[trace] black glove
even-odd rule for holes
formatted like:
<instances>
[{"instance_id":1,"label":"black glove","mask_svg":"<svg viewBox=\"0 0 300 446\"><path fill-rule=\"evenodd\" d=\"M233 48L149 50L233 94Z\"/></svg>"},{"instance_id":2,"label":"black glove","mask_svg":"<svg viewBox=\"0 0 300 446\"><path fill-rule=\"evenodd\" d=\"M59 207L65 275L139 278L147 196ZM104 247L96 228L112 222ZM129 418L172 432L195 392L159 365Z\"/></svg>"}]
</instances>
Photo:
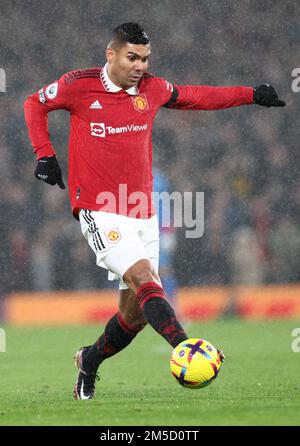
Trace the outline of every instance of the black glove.
<instances>
[{"instance_id":1,"label":"black glove","mask_svg":"<svg viewBox=\"0 0 300 446\"><path fill-rule=\"evenodd\" d=\"M263 84L257 87L254 87L254 92L253 97L254 103L258 104L259 105L268 107L273 106L277 106L281 107L286 105L284 101L283 100L279 100L278 95L275 90L274 87L269 84Z\"/></svg>"},{"instance_id":2,"label":"black glove","mask_svg":"<svg viewBox=\"0 0 300 446\"><path fill-rule=\"evenodd\" d=\"M36 168L34 173L37 179L42 180L51 185L57 184L61 189L66 189L62 179L62 175L60 167L58 163L55 154L54 156L44 157L38 160L38 164Z\"/></svg>"}]
</instances>

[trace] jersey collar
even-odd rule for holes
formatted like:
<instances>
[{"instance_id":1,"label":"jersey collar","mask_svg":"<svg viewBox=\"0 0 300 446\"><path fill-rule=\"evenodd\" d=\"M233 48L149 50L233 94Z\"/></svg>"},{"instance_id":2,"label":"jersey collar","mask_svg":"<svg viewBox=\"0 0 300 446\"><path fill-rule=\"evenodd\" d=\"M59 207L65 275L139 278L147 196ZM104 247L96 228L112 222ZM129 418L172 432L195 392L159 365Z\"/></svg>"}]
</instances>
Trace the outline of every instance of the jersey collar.
<instances>
[{"instance_id":1,"label":"jersey collar","mask_svg":"<svg viewBox=\"0 0 300 446\"><path fill-rule=\"evenodd\" d=\"M121 91L122 89L123 88L119 87L112 82L108 76L107 67L107 62L101 71L100 75L102 83L106 91L115 93ZM126 90L125 91L130 95L135 95L139 94L139 89L135 86L133 86Z\"/></svg>"}]
</instances>

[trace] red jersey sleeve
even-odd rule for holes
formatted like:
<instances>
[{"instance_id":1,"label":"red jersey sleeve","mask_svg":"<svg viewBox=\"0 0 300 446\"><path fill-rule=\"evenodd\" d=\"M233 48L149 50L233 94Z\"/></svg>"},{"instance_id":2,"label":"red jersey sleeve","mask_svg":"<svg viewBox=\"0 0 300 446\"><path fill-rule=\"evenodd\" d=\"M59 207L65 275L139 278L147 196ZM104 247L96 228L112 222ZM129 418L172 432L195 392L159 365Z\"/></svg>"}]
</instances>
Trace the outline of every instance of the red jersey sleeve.
<instances>
[{"instance_id":1,"label":"red jersey sleeve","mask_svg":"<svg viewBox=\"0 0 300 446\"><path fill-rule=\"evenodd\" d=\"M165 105L169 108L175 109L192 110L213 110L224 109L237 106L253 104L253 87L237 86L224 87L222 86L179 86L175 85L171 100Z\"/></svg>"},{"instance_id":2,"label":"red jersey sleeve","mask_svg":"<svg viewBox=\"0 0 300 446\"><path fill-rule=\"evenodd\" d=\"M63 109L71 111L73 102L72 86L66 82L66 73L58 80L42 88L37 92L27 98L24 103L24 111L25 119L28 130L29 137L35 153L38 159L47 156L55 155L55 151L51 144L48 128L48 113L54 110Z\"/></svg>"},{"instance_id":3,"label":"red jersey sleeve","mask_svg":"<svg viewBox=\"0 0 300 446\"><path fill-rule=\"evenodd\" d=\"M174 88L172 84L163 78L158 77L154 77L156 84L156 89L158 92L158 98L160 106L164 106L169 103L174 91Z\"/></svg>"}]
</instances>

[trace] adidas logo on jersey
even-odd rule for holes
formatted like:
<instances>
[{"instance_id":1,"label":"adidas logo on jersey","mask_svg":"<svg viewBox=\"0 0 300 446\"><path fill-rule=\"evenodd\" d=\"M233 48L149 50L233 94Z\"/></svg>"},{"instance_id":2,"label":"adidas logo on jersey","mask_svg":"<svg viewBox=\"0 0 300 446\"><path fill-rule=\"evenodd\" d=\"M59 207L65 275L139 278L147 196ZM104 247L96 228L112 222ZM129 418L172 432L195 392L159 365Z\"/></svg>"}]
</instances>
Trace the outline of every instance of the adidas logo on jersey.
<instances>
[{"instance_id":1,"label":"adidas logo on jersey","mask_svg":"<svg viewBox=\"0 0 300 446\"><path fill-rule=\"evenodd\" d=\"M90 109L102 109L102 105L100 104L98 100L97 100L91 104Z\"/></svg>"}]
</instances>

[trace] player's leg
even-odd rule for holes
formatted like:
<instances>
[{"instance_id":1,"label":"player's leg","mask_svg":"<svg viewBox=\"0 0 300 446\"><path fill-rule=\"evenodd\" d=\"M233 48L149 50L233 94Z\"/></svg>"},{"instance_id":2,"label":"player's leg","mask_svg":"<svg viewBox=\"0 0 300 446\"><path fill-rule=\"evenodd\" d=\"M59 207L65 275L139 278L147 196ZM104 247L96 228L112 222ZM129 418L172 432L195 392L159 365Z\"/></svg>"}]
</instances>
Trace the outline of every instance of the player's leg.
<instances>
[{"instance_id":1,"label":"player's leg","mask_svg":"<svg viewBox=\"0 0 300 446\"><path fill-rule=\"evenodd\" d=\"M173 309L166 299L160 280L151 263L148 259L144 259L138 261L125 272L123 279L135 294L139 305L144 315L145 319L161 336L165 338L168 343L174 347L189 337L187 335L177 319Z\"/></svg>"},{"instance_id":2,"label":"player's leg","mask_svg":"<svg viewBox=\"0 0 300 446\"><path fill-rule=\"evenodd\" d=\"M144 318L141 310L138 305L135 293L129 289L121 289L120 294L119 311L108 321L103 332L93 345L80 348L75 356L76 364L79 370L77 379L73 393L75 399L93 399L95 391L95 382L98 378L97 371L101 363L106 359L118 353L128 346L139 332L145 327L147 323Z\"/></svg>"},{"instance_id":3,"label":"player's leg","mask_svg":"<svg viewBox=\"0 0 300 446\"><path fill-rule=\"evenodd\" d=\"M75 355L75 361L79 371L76 383L74 389L74 397L77 399L90 399L94 397L95 387L95 381L97 378L97 370L102 361L114 355L129 345L139 331L145 326L146 322L142 317L142 313L138 306L135 295L125 284L121 285L126 289L121 289L120 296L120 309L107 323L103 333L92 346L88 346L80 348ZM127 245L123 246L126 240L131 238L131 228L127 229L127 225L123 231L124 219L119 216L106 213L102 213L92 212L88 210L82 210L79 216L83 234L96 256L97 265L108 269L105 264L104 259L112 257L112 263L123 261L133 263L136 258L134 249L129 250L129 255ZM123 266L123 270L128 269ZM116 227L119 229L111 230ZM136 243L134 239L132 243ZM135 312L131 311L135 308ZM118 271L113 271L118 274Z\"/></svg>"},{"instance_id":4,"label":"player's leg","mask_svg":"<svg viewBox=\"0 0 300 446\"><path fill-rule=\"evenodd\" d=\"M121 291L120 295L119 308L119 312L127 325L127 326L131 327L138 332L142 330L147 324L147 322L144 317L143 313L138 303L136 298L136 294L129 288Z\"/></svg>"},{"instance_id":5,"label":"player's leg","mask_svg":"<svg viewBox=\"0 0 300 446\"><path fill-rule=\"evenodd\" d=\"M96 373L101 363L106 359L116 354L128 346L139 332L147 325L147 321L144 318L143 313L138 304L135 293L130 288L120 290L119 310L109 321L106 325L104 331L94 344L90 346L85 358L85 366L90 370Z\"/></svg>"},{"instance_id":6,"label":"player's leg","mask_svg":"<svg viewBox=\"0 0 300 446\"><path fill-rule=\"evenodd\" d=\"M102 360L116 353L127 346L147 321L172 345L176 345L187 337L177 320L173 310L163 297L164 295L158 275L149 260L140 260L151 258L153 262L158 263L158 228L154 221L138 221L121 216L98 212L82 211L80 217L82 231L96 255L98 265L104 267L120 278L126 278L133 293L126 292L121 295L127 303L121 306L122 310L109 321L103 334L99 339L98 345L101 358L97 357L93 366L94 357L88 368L85 360L90 351L91 346L80 349L76 355L76 362L79 372L74 391L75 398L82 399L90 399L94 397L97 364L97 360ZM130 301L135 308L139 306L142 313L136 312L134 317L143 314L144 318L131 320L131 324L126 318L129 317L130 311L123 311L130 307ZM112 338L122 338L121 346L111 346ZM139 234L144 225L145 232L143 240ZM157 247L151 251L150 246ZM134 304L133 294L137 300ZM154 228L151 234L151 224ZM153 293L148 297L148 291ZM135 326L133 331L130 325Z\"/></svg>"}]
</instances>

